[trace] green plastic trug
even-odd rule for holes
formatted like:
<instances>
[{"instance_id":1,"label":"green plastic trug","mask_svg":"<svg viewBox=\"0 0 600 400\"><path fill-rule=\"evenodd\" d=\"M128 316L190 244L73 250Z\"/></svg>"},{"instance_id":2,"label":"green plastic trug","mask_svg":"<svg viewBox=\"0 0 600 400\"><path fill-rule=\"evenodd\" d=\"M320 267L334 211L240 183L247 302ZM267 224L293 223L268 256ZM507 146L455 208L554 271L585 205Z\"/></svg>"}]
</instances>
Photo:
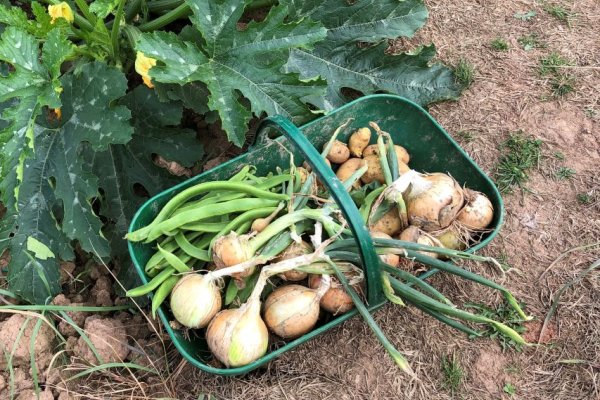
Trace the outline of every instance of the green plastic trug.
<instances>
[{"instance_id":1,"label":"green plastic trug","mask_svg":"<svg viewBox=\"0 0 600 400\"><path fill-rule=\"evenodd\" d=\"M460 184L482 192L491 200L495 210L494 217L489 231L480 243L468 251L473 252L487 245L498 233L504 217L504 209L501 197L495 185L431 116L422 108L408 100L397 96L381 94L363 97L333 111L299 128L280 116L265 120L262 127L276 127L271 133L284 134L273 141L266 130L259 132L257 143L248 152L213 169L190 179L151 198L136 213L129 229L133 231L150 223L164 204L176 194L195 184L216 180L226 180L247 165L256 165L258 175L274 172L277 167L288 168L290 151L299 165L305 160L312 164L320 178L331 190L335 199L346 216L359 243L367 281L367 298L370 309L375 309L386 302L381 288L377 259L369 236L356 208L331 171L326 168L316 149L321 149L335 129L349 118L354 118L351 123L337 138L342 141L347 141L351 133L361 127L368 127L370 121L377 122L383 131L389 132L394 142L405 147L411 156L410 167L421 172L445 172L451 174ZM282 354L356 315L354 311L321 322L320 326L307 334L267 354L255 362L242 367L223 369L211 366L208 362L212 357L201 332L186 338L182 333L171 328L169 324L170 314L166 307L160 306L159 314L167 331L180 353L192 364L206 372L222 375L239 375L260 367ZM144 284L151 278L144 274L144 266L154 252L155 243L128 243L133 263ZM376 135L372 136L372 143L376 142Z\"/></svg>"}]
</instances>

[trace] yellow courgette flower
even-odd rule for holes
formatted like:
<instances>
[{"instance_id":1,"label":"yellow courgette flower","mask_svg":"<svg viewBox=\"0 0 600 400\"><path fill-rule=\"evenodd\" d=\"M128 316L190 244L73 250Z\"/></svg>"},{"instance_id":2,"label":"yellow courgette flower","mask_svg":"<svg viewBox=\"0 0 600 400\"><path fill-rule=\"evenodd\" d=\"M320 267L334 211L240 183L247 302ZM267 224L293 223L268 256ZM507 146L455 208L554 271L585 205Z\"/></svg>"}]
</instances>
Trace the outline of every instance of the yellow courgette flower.
<instances>
[{"instance_id":1,"label":"yellow courgette flower","mask_svg":"<svg viewBox=\"0 0 600 400\"><path fill-rule=\"evenodd\" d=\"M74 16L71 8L68 3L64 2L54 5L48 5L48 12L51 17L51 22L54 23L56 19L60 18L64 18L66 20L71 24L74 20Z\"/></svg>"},{"instance_id":2,"label":"yellow courgette flower","mask_svg":"<svg viewBox=\"0 0 600 400\"><path fill-rule=\"evenodd\" d=\"M142 52L138 51L136 55L135 65L135 69L138 74L142 76L144 84L149 88L153 88L154 86L149 75L149 72L152 67L156 65L157 61L155 59L145 56Z\"/></svg>"},{"instance_id":3,"label":"yellow courgette flower","mask_svg":"<svg viewBox=\"0 0 600 400\"><path fill-rule=\"evenodd\" d=\"M62 116L62 113L61 108L54 108L53 111L54 112L57 119L58 120L60 121Z\"/></svg>"}]
</instances>

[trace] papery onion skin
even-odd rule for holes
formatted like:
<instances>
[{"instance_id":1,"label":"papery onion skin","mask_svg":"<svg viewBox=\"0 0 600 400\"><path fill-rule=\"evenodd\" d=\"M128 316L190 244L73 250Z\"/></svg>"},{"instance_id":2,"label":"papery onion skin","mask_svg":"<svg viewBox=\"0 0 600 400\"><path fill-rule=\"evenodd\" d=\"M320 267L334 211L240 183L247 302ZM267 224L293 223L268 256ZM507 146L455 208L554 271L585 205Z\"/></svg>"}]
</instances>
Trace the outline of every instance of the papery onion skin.
<instances>
[{"instance_id":1,"label":"papery onion skin","mask_svg":"<svg viewBox=\"0 0 600 400\"><path fill-rule=\"evenodd\" d=\"M494 212L493 206L490 200L483 193L475 191L469 189L465 189L465 195L466 203L462 210L457 215L456 220L466 227L473 230L481 230L487 228L493 220Z\"/></svg>"},{"instance_id":2,"label":"papery onion skin","mask_svg":"<svg viewBox=\"0 0 600 400\"><path fill-rule=\"evenodd\" d=\"M255 304L249 307L243 306L237 309L230 309L222 311L215 316L209 325L206 334L207 343L213 355L228 367L237 367L246 365L260 358L267 352L269 335L266 325L260 317L260 303L254 311Z\"/></svg>"},{"instance_id":3,"label":"papery onion skin","mask_svg":"<svg viewBox=\"0 0 600 400\"><path fill-rule=\"evenodd\" d=\"M320 306L325 310L335 315L343 314L354 308L354 302L350 296L343 288L336 279L332 277L332 285L322 297L320 301ZM321 276L316 274L311 274L309 277L308 284L310 288L317 289L321 282Z\"/></svg>"},{"instance_id":4,"label":"papery onion skin","mask_svg":"<svg viewBox=\"0 0 600 400\"><path fill-rule=\"evenodd\" d=\"M464 201L464 196L463 191L459 184L451 177L442 173L435 173L433 174L417 176L406 193L405 197L407 208L407 212L410 224L417 226L426 231L433 231L445 228L453 221L463 205Z\"/></svg>"},{"instance_id":5,"label":"papery onion skin","mask_svg":"<svg viewBox=\"0 0 600 400\"><path fill-rule=\"evenodd\" d=\"M400 256L396 254L382 254L378 257L384 262L394 267L398 266L400 260ZM389 235L383 232L375 231L371 231L371 237L375 239L387 239L392 240L393 238Z\"/></svg>"},{"instance_id":6,"label":"papery onion skin","mask_svg":"<svg viewBox=\"0 0 600 400\"><path fill-rule=\"evenodd\" d=\"M222 303L221 296L218 288L213 281L205 276L198 274L191 274L183 277L176 285L171 292L170 305L173 315L178 322L187 327L197 329L207 326L216 313L221 309Z\"/></svg>"},{"instance_id":7,"label":"papery onion skin","mask_svg":"<svg viewBox=\"0 0 600 400\"><path fill-rule=\"evenodd\" d=\"M248 249L249 247L247 235L237 235L234 231L229 234L218 238L215 242L212 248L212 259L218 269L229 267L240 264L249 260L253 256ZM242 279L250 275L254 272L255 268L249 268L241 273L232 275L238 280Z\"/></svg>"},{"instance_id":8,"label":"papery onion skin","mask_svg":"<svg viewBox=\"0 0 600 400\"><path fill-rule=\"evenodd\" d=\"M294 339L310 331L315 325L319 316L319 299L316 291L301 285L292 284L280 287L271 293L265 302L264 307L264 320L270 330L277 335L286 339Z\"/></svg>"}]
</instances>

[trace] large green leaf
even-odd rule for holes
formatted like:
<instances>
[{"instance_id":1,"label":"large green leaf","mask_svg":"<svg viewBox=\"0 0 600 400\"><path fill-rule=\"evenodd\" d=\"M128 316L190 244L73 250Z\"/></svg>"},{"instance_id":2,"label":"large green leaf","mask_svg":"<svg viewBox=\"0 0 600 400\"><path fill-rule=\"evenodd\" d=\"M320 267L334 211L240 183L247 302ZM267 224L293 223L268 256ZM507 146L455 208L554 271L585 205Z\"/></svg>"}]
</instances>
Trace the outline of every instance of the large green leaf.
<instances>
[{"instance_id":1,"label":"large green leaf","mask_svg":"<svg viewBox=\"0 0 600 400\"><path fill-rule=\"evenodd\" d=\"M391 55L386 53L387 44L386 40L401 37L410 37L426 22L428 12L421 0L359 0L351 3L344 0L307 1L283 0L295 18L308 17L323 24L327 29L327 38L312 49L292 49L285 70L299 73L305 80L319 76L328 82L327 93L317 105L327 110L340 106L349 100L342 92L345 87L367 94L388 92L404 96L422 105L441 100L457 98L460 93L460 86L456 83L451 70L440 64L430 65L435 53L434 45L427 46L409 53ZM370 42L371 46L358 45L360 42Z\"/></svg>"},{"instance_id":2,"label":"large green leaf","mask_svg":"<svg viewBox=\"0 0 600 400\"><path fill-rule=\"evenodd\" d=\"M424 25L428 16L428 11L421 0L359 0L350 2L346 0L282 0L282 3L288 5L291 17L295 19L308 17L322 23L327 30L327 41L333 41L339 44L351 41L376 42L386 38L410 37L420 28Z\"/></svg>"},{"instance_id":3,"label":"large green leaf","mask_svg":"<svg viewBox=\"0 0 600 400\"><path fill-rule=\"evenodd\" d=\"M445 99L456 99L460 93L460 87L456 84L452 71L441 64L429 64L436 53L433 45L423 47L415 51L398 55L385 54L386 43L362 48L351 43L333 49L333 43L320 45L312 52L300 50L292 50L287 66L290 71L300 72L302 77L308 79L318 76L326 78L328 83L327 94L318 105L327 110L343 105L348 100L341 89L351 88L366 94L370 94L382 91L397 94L423 105Z\"/></svg>"},{"instance_id":4,"label":"large green leaf","mask_svg":"<svg viewBox=\"0 0 600 400\"><path fill-rule=\"evenodd\" d=\"M130 113L125 106L112 104L124 95L127 85L125 77L121 72L102 63L90 63L62 77L60 81L63 91L61 95L62 109L62 119L57 123L39 118L32 127L18 130L11 141L30 136L34 144L29 152L11 154L10 162L22 165L20 184L17 192L17 203L7 210L7 216L0 223L2 232L9 232L9 248L11 255L8 278L11 289L26 300L39 303L45 301L60 290L58 275L58 261L72 258L72 241L78 241L83 249L100 257L108 257L110 253L108 243L101 232L102 224L92 208L92 201L99 196L97 178L82 157L82 142L98 151L107 149L110 144L125 143L131 139L132 129L129 123ZM10 181L14 182L13 174L9 174ZM41 246L48 249L40 252ZM2 189L11 191L9 186Z\"/></svg>"},{"instance_id":5,"label":"large green leaf","mask_svg":"<svg viewBox=\"0 0 600 400\"><path fill-rule=\"evenodd\" d=\"M297 122L305 120L311 113L306 103L319 96L323 89L323 82L316 80L299 80L297 74L281 72L291 48L308 48L325 37L325 29L319 24L306 19L286 22L287 6L273 6L263 22L250 22L244 30L238 30L237 25L245 6L252 0L222 0L212 1L186 0L193 12L190 19L204 40L185 41L171 33L159 32L142 35L136 49L158 60L159 64L150 70L150 77L159 82L185 84L197 81L204 82L209 90L208 107L219 114L223 128L232 142L238 145L243 144L248 123L253 114L260 115L264 112L270 115L281 114ZM242 100L241 96L249 100L250 110Z\"/></svg>"},{"instance_id":6,"label":"large green leaf","mask_svg":"<svg viewBox=\"0 0 600 400\"><path fill-rule=\"evenodd\" d=\"M137 185L142 186L148 194L152 196L180 182L181 178L172 175L164 169L155 165L152 158L155 153L170 161L175 161L185 166L191 166L203 156L203 150L193 131L176 127L180 124L182 116L182 107L180 102L161 103L155 92L143 86L139 86L119 102L131 110L134 129L131 141L124 145L110 145L107 151L95 152L88 147L85 158L90 162L93 171L98 178L102 194L100 214L108 219L104 231L111 244L112 255L122 262L127 262L127 244L123 239L132 217L145 198L140 196L135 189Z\"/></svg>"}]
</instances>

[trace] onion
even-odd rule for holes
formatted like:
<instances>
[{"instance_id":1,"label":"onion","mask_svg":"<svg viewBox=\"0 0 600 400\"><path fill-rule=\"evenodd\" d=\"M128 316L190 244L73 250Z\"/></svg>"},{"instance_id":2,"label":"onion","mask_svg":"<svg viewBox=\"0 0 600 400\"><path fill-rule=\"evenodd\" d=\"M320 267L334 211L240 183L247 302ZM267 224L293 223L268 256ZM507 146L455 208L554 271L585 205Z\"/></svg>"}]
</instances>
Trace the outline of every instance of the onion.
<instances>
[{"instance_id":1,"label":"onion","mask_svg":"<svg viewBox=\"0 0 600 400\"><path fill-rule=\"evenodd\" d=\"M275 263L303 255L308 254L312 251L310 244L304 241L299 242L301 243L294 242L290 245L271 262ZM294 270L290 270L278 275L283 279L289 281L301 281L307 277L307 273L305 272Z\"/></svg>"},{"instance_id":2,"label":"onion","mask_svg":"<svg viewBox=\"0 0 600 400\"><path fill-rule=\"evenodd\" d=\"M389 254L385 254L379 255L379 258L384 262L390 265L395 267L398 266L400 259L399 255L390 253ZM372 238L386 239L390 239L391 241L392 237L391 236L385 233L376 231L371 231L371 234Z\"/></svg>"},{"instance_id":3,"label":"onion","mask_svg":"<svg viewBox=\"0 0 600 400\"><path fill-rule=\"evenodd\" d=\"M433 231L442 229L448 226L455 218L463 204L464 198L463 190L453 178L443 173L435 173L430 175L414 174L409 187L405 194L408 218L411 225L415 225L426 231Z\"/></svg>"},{"instance_id":4,"label":"onion","mask_svg":"<svg viewBox=\"0 0 600 400\"><path fill-rule=\"evenodd\" d=\"M214 316L221 308L222 304L220 292L213 279L207 277L199 274L193 274L182 277L173 289L171 294L170 305L172 312L177 321L188 328L202 328L206 326Z\"/></svg>"},{"instance_id":5,"label":"onion","mask_svg":"<svg viewBox=\"0 0 600 400\"><path fill-rule=\"evenodd\" d=\"M330 287L321 298L320 304L323 309L335 315L346 313L354 307L354 303L351 297L344 289L340 282L334 277L332 277ZM362 292L363 275L362 271L351 264L347 263L337 263L340 264L345 264L351 266L351 270L343 273L348 279L350 284L358 293ZM322 278L321 275L315 274L309 275L308 283L309 287L315 289L320 286Z\"/></svg>"},{"instance_id":6,"label":"onion","mask_svg":"<svg viewBox=\"0 0 600 400\"><path fill-rule=\"evenodd\" d=\"M493 206L489 199L482 193L468 189L465 189L465 197L466 203L462 210L458 214L456 218L458 222L459 222L469 229L478 230L485 229L491 222L493 218L494 212Z\"/></svg>"},{"instance_id":7,"label":"onion","mask_svg":"<svg viewBox=\"0 0 600 400\"><path fill-rule=\"evenodd\" d=\"M265 322L271 331L282 338L291 339L296 338L310 331L315 325L319 316L319 295L317 291L300 285L293 284L279 287L269 295L265 302L264 309L264 316Z\"/></svg>"},{"instance_id":8,"label":"onion","mask_svg":"<svg viewBox=\"0 0 600 400\"><path fill-rule=\"evenodd\" d=\"M264 355L268 348L268 330L260 315L260 301L250 301L236 309L230 309L222 311L215 316L209 325L206 334L207 343L212 353L224 364L228 367L236 367L246 365L256 360Z\"/></svg>"},{"instance_id":9,"label":"onion","mask_svg":"<svg viewBox=\"0 0 600 400\"><path fill-rule=\"evenodd\" d=\"M402 232L399 237L400 240L405 241L412 242L428 246L435 247L443 247L441 242L430 235L422 231L416 226L410 226ZM438 258L438 254L436 253L422 251L418 251L422 254L434 258Z\"/></svg>"},{"instance_id":10,"label":"onion","mask_svg":"<svg viewBox=\"0 0 600 400\"><path fill-rule=\"evenodd\" d=\"M248 235L237 235L234 231L229 234L218 238L215 242L212 248L212 259L218 269L229 267L240 264L249 260L253 255L249 250ZM238 280L251 275L254 272L255 268L249 268L238 274L232 275Z\"/></svg>"}]
</instances>

